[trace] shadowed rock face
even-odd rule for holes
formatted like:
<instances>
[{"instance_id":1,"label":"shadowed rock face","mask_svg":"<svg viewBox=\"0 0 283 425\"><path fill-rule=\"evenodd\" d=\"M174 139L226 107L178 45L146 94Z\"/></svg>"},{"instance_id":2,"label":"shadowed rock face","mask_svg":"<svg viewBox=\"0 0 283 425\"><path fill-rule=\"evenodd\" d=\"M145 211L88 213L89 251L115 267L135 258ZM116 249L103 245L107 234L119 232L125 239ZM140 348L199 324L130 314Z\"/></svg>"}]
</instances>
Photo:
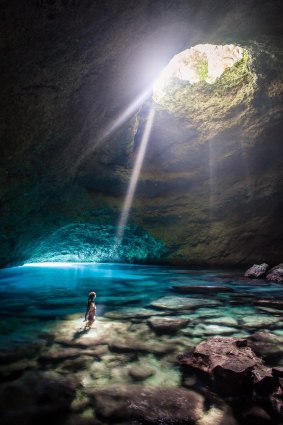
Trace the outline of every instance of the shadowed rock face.
<instances>
[{"instance_id":1,"label":"shadowed rock face","mask_svg":"<svg viewBox=\"0 0 283 425\"><path fill-rule=\"evenodd\" d=\"M271 265L282 261L283 152L282 137L282 71L283 63L282 26L282 5L280 1L191 1L175 1L135 2L131 0L118 0L114 2L65 0L27 2L19 5L16 0L1 2L1 27L5 35L1 40L1 115L1 246L0 259L3 266L23 262L34 256L50 239L68 225L75 229L84 224L96 227L116 226L152 99L148 98L141 108L134 109L123 124L110 133L113 123L125 109L156 77L161 68L177 53L198 44L237 44L248 51L247 72L237 79L226 73L216 84L177 88L173 104L156 106L156 114L146 155L130 216L130 224L136 226L166 248L162 257L153 248L146 257L148 261L196 264L238 264L267 261ZM95 244L96 236L87 233L88 244ZM76 230L68 236L75 246Z\"/></svg>"}]
</instances>

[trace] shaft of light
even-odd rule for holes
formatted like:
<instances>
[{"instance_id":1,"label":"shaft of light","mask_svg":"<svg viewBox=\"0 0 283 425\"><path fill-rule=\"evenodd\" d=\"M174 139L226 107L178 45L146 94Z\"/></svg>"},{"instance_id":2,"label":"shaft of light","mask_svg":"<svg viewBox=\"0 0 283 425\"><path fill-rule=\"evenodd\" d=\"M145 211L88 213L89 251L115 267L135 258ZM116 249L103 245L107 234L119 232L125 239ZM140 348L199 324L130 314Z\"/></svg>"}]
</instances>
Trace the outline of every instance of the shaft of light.
<instances>
[{"instance_id":1,"label":"shaft of light","mask_svg":"<svg viewBox=\"0 0 283 425\"><path fill-rule=\"evenodd\" d=\"M136 188L144 158L150 135L151 130L154 119L155 112L153 108L151 108L148 115L147 121L138 152L135 162L133 171L131 177L129 186L127 192L122 211L118 225L118 229L116 235L116 244L118 244L122 241L126 224L128 220L129 213L131 208Z\"/></svg>"}]
</instances>

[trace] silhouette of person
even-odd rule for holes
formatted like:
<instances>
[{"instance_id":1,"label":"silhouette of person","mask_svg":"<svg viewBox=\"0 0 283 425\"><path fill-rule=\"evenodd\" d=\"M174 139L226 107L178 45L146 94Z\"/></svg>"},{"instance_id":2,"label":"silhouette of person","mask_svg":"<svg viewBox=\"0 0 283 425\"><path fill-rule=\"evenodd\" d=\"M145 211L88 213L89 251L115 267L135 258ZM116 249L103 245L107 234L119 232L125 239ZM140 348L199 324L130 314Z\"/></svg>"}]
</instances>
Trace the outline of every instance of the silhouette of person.
<instances>
[{"instance_id":1,"label":"silhouette of person","mask_svg":"<svg viewBox=\"0 0 283 425\"><path fill-rule=\"evenodd\" d=\"M86 326L85 324L85 329L90 329L94 322L96 317L96 307L94 302L94 298L96 298L96 293L92 291L92 292L89 293L86 311L85 316L85 320L83 321L87 321Z\"/></svg>"}]
</instances>

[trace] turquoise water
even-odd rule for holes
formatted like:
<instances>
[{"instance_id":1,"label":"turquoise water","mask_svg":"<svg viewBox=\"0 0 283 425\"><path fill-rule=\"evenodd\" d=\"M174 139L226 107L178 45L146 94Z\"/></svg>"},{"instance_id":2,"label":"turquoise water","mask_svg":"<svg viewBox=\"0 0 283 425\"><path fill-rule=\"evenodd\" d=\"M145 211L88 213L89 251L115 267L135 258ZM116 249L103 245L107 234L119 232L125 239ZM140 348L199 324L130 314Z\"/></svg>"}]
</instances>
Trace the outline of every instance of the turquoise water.
<instances>
[{"instance_id":1,"label":"turquoise water","mask_svg":"<svg viewBox=\"0 0 283 425\"><path fill-rule=\"evenodd\" d=\"M253 280L242 278L242 271L220 270L203 270L199 269L189 270L176 267L145 266L117 264L96 264L90 263L80 264L70 263L46 266L42 264L5 269L0 271L0 293L1 299L0 322L1 335L0 344L4 347L31 340L37 337L39 333L67 315L79 313L83 316L88 292L94 289L97 293L97 315L101 317L107 312L114 310L124 311L132 307L146 307L153 301L165 296L173 296L220 299L221 304L218 308L222 315L230 316L237 314L237 304L245 311L250 314L258 314L258 312L250 303L251 298L283 299L283 286L275 283L268 283L262 280ZM172 285L221 285L233 289L233 293L207 294L178 294L171 289ZM238 296L242 296L240 302L235 302ZM213 307L214 313L217 307Z\"/></svg>"},{"instance_id":2,"label":"turquoise water","mask_svg":"<svg viewBox=\"0 0 283 425\"><path fill-rule=\"evenodd\" d=\"M117 391L125 402L132 398L131 405L135 405L138 390L144 392L150 410L156 402L155 390L195 391L204 403L203 417L197 425L216 425L220 424L249 425L253 419L246 420L247 402L230 407L225 399L215 395L194 376L185 379L175 357L191 349L203 339L213 336L232 336L254 338L254 334L267 335L268 342L256 340L257 353L269 367L277 365L283 366L283 324L282 305L275 304L283 298L283 285L243 278L243 270L219 270L188 269L177 267L146 266L119 264L85 264L28 265L0 271L0 290L1 302L0 317L1 343L0 358L0 409L4 409L3 423L10 425L17 423L31 424L38 423L83 424L92 425L157 423L168 424L188 423L175 420L173 403L170 409L152 422L145 411L143 418L132 421L127 417L128 407L112 408L117 402ZM89 291L96 291L97 319L92 329L86 333L83 320ZM184 320L181 328L158 332L153 325L161 319ZM267 413L270 417L269 424L280 424L280 419L267 407ZM218 290L199 292L195 287L216 285ZM177 289L184 286L189 287L185 292ZM54 386L54 399L49 393ZM175 397L175 393L169 393L170 398Z\"/></svg>"}]
</instances>

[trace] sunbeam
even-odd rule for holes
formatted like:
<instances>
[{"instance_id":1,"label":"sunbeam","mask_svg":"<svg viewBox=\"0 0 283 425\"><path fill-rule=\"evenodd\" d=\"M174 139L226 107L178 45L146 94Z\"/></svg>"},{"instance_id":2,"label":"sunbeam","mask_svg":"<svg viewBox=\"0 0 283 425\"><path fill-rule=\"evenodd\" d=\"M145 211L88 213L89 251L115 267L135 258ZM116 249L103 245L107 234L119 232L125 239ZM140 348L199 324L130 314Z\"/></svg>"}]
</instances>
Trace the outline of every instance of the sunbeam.
<instances>
[{"instance_id":1,"label":"sunbeam","mask_svg":"<svg viewBox=\"0 0 283 425\"><path fill-rule=\"evenodd\" d=\"M136 188L144 158L150 135L155 114L155 110L152 106L148 115L147 121L138 152L131 177L123 207L120 218L118 224L118 229L116 235L116 249L122 241L126 224L127 224L129 214L132 204Z\"/></svg>"},{"instance_id":2,"label":"sunbeam","mask_svg":"<svg viewBox=\"0 0 283 425\"><path fill-rule=\"evenodd\" d=\"M146 100L152 93L152 86L143 91L137 98L133 100L133 102L129 104L123 112L119 115L103 130L99 133L94 143L93 143L86 149L84 151L77 159L74 169L77 170L81 164L82 164L86 157L97 149L99 145L103 142L109 137L117 130L128 120L135 114Z\"/></svg>"}]
</instances>

